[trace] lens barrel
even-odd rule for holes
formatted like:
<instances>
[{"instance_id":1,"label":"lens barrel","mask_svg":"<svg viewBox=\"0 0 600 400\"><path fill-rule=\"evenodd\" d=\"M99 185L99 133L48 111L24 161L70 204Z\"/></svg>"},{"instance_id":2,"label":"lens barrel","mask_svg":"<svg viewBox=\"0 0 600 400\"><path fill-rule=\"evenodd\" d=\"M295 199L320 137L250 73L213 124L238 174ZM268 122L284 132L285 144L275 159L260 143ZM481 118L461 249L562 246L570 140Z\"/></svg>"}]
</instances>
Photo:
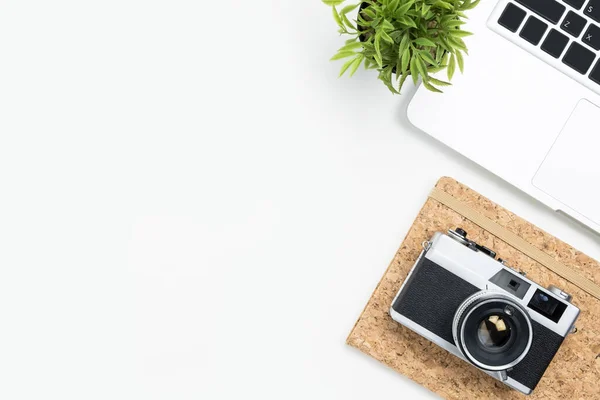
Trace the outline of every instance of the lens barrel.
<instances>
[{"instance_id":1,"label":"lens barrel","mask_svg":"<svg viewBox=\"0 0 600 400\"><path fill-rule=\"evenodd\" d=\"M527 312L513 296L499 292L489 291L481 291L467 298L456 311L453 322L453 337L456 345L467 360L482 369L492 371L501 371L509 369L519 363L527 354L531 346L533 335L531 322Z\"/></svg>"}]
</instances>

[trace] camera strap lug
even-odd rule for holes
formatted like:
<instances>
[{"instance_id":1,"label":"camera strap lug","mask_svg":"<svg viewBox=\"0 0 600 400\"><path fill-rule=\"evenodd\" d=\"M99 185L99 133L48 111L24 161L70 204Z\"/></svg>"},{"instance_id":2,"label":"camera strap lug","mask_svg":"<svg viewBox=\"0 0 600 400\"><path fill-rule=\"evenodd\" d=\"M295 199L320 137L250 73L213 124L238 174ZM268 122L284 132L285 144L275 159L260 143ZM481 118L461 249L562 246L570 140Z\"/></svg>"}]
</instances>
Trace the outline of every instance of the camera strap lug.
<instances>
[{"instance_id":1,"label":"camera strap lug","mask_svg":"<svg viewBox=\"0 0 600 400\"><path fill-rule=\"evenodd\" d=\"M569 333L569 334L573 334L577 332L578 330L576 326L574 325L570 328Z\"/></svg>"},{"instance_id":2,"label":"camera strap lug","mask_svg":"<svg viewBox=\"0 0 600 400\"><path fill-rule=\"evenodd\" d=\"M500 381L506 381L508 379L507 372L508 371L499 371L498 376Z\"/></svg>"}]
</instances>

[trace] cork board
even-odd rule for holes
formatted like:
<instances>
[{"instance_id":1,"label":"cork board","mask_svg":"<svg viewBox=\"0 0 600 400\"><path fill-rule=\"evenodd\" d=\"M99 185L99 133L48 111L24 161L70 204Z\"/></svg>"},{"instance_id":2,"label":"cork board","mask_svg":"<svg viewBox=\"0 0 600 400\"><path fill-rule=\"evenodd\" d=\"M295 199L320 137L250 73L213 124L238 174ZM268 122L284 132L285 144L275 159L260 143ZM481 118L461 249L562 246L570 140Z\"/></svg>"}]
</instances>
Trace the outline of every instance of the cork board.
<instances>
[{"instance_id":1,"label":"cork board","mask_svg":"<svg viewBox=\"0 0 600 400\"><path fill-rule=\"evenodd\" d=\"M430 197L423 207L347 339L347 344L378 360L446 399L600 399L600 301L478 226L455 211ZM526 272L528 278L545 287L553 284L573 295L573 303L581 309L576 333L568 335L537 387L529 397L510 388L394 321L389 314L389 308L394 297L422 250L421 244L435 233L460 226L467 231L471 239L496 251L499 257L508 261L511 266ZM435 187L444 191L551 256L556 260L596 283L600 283L600 267L599 263L451 178L441 178Z\"/></svg>"}]
</instances>

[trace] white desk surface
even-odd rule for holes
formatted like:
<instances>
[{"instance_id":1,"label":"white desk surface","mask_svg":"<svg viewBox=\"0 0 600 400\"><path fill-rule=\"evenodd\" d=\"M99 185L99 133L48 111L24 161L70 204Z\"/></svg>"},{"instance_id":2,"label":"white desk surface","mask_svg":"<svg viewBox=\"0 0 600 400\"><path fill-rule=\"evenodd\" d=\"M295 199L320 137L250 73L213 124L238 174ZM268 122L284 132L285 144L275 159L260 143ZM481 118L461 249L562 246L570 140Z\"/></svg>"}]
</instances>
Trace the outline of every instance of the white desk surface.
<instances>
[{"instance_id":1,"label":"white desk surface","mask_svg":"<svg viewBox=\"0 0 600 400\"><path fill-rule=\"evenodd\" d=\"M344 40L338 36L329 9L317 1L165 1L113 0L94 2L1 1L0 5L0 266L0 374L1 399L345 399L436 399L431 393L344 344L345 339L434 183L442 175L450 175L596 258L600 258L598 240L414 128L405 119L405 109L414 89L409 83L405 95L392 97L371 72L360 71L354 79L336 79L340 63L327 61ZM490 142L481 151L494 151Z\"/></svg>"}]
</instances>

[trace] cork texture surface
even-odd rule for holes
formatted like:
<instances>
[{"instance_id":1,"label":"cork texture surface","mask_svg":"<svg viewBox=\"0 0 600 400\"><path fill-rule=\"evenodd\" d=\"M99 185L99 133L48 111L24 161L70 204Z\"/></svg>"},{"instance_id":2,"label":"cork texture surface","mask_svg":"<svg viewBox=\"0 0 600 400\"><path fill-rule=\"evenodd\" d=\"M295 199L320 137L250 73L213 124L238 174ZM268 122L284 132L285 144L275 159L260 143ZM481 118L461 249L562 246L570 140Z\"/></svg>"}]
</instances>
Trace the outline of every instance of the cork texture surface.
<instances>
[{"instance_id":1,"label":"cork texture surface","mask_svg":"<svg viewBox=\"0 0 600 400\"><path fill-rule=\"evenodd\" d=\"M432 391L447 399L600 399L600 301L492 235L451 209L430 198L423 207L347 339L347 343ZM394 297L422 250L421 244L439 230L443 232L460 226L467 231L471 239L493 250L512 267L525 271L528 278L545 287L553 284L573 295L573 303L582 310L577 323L578 332L568 336L537 387L529 397L510 388L392 320L389 314L389 308ZM600 265L594 260L548 234L451 178L441 178L436 186L550 255L566 266L574 269L597 284L600 284Z\"/></svg>"}]
</instances>

